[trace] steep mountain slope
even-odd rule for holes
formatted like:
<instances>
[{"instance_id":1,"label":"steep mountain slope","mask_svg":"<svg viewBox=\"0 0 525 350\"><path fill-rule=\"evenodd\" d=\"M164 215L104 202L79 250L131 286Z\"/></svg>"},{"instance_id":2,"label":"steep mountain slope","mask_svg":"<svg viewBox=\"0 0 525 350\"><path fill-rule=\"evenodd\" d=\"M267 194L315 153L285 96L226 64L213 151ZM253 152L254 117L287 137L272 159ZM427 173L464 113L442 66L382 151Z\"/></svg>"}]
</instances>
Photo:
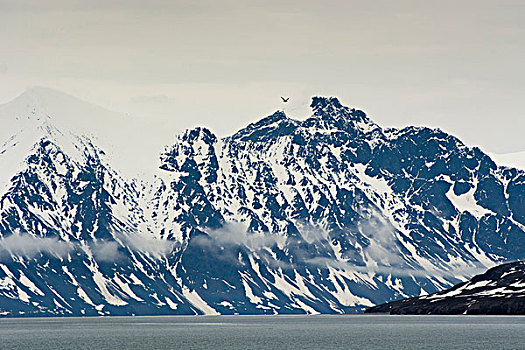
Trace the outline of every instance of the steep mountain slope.
<instances>
[{"instance_id":1,"label":"steep mountain slope","mask_svg":"<svg viewBox=\"0 0 525 350\"><path fill-rule=\"evenodd\" d=\"M357 312L386 301L430 293L446 288L497 262L523 258L525 254L525 171L499 167L479 149L466 147L459 140L439 130L412 127L399 130L384 130L360 111L342 106L336 98L313 98L313 116L300 122L278 112L221 140L203 127L182 132L163 152L153 180L138 180L122 175L112 156L95 144L97 134L86 136L45 112L46 98L37 92L39 103L34 105L34 92L0 108L1 125L9 125L13 117L24 119L24 124L10 132L0 152L4 185L0 199L0 311L8 315L147 314ZM80 102L69 102L67 111L54 111L65 116L71 110L91 111ZM105 114L109 126L114 117Z\"/></svg>"},{"instance_id":2,"label":"steep mountain slope","mask_svg":"<svg viewBox=\"0 0 525 350\"><path fill-rule=\"evenodd\" d=\"M515 262L497 266L480 275L473 277L470 281L461 283L447 290L429 295L396 301L370 308L364 312L369 313L412 314L476 314L521 315L525 314L525 262Z\"/></svg>"},{"instance_id":3,"label":"steep mountain slope","mask_svg":"<svg viewBox=\"0 0 525 350\"><path fill-rule=\"evenodd\" d=\"M150 258L160 249L174 244L163 241L158 247L138 246L144 238L135 231L136 224L140 222L141 210L135 199L137 195L137 182L127 182L104 161L105 152L99 149L87 137L78 137L70 132L58 129L55 125L64 126L61 120L56 121L34 98L46 98L31 91L2 110L23 107L13 114L2 113L2 124L18 130L2 147L0 159L3 165L20 167L10 174L4 171L7 167L2 166L2 176L11 175L4 187L0 201L0 231L3 237L0 247L0 291L0 307L5 314L34 315L64 314L91 315L112 313L112 308L117 308L119 314L144 313L169 312L168 294L176 301L165 281L160 283L149 277L156 274L157 258ZM80 114L91 107L75 102ZM127 264L141 267L131 272ZM181 310L192 311L181 305ZM132 291L128 286L137 284ZM121 248L130 246L129 252ZM21 123L12 123L13 118Z\"/></svg>"}]
</instances>

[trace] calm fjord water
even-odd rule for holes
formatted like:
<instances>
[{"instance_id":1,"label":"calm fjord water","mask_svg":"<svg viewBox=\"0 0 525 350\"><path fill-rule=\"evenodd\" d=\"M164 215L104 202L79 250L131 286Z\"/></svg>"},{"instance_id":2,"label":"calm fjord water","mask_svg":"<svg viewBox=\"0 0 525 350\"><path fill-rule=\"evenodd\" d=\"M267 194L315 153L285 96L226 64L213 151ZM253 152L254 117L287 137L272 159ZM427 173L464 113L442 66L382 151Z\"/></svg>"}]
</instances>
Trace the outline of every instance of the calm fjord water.
<instances>
[{"instance_id":1,"label":"calm fjord water","mask_svg":"<svg viewBox=\"0 0 525 350\"><path fill-rule=\"evenodd\" d=\"M187 350L196 349L350 349L525 349L525 317L483 316L384 316L370 315L322 316L199 316L75 318L0 319L0 349L183 349Z\"/></svg>"}]
</instances>

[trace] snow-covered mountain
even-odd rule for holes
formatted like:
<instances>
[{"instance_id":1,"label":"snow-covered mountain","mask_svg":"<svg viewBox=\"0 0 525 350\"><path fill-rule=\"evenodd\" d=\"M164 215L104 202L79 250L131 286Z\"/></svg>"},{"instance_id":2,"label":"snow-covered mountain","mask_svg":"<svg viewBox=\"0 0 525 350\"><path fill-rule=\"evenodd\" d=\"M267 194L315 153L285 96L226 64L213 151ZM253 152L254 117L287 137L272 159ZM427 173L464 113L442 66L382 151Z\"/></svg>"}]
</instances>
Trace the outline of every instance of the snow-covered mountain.
<instances>
[{"instance_id":1,"label":"snow-covered mountain","mask_svg":"<svg viewBox=\"0 0 525 350\"><path fill-rule=\"evenodd\" d=\"M108 131L120 132L128 120L59 93L37 88L0 107L1 145L0 154L0 313L7 315L67 315L315 313L352 313L391 300L431 293L451 286L496 263L525 257L525 171L497 166L486 154L439 130L426 128L382 129L362 111L342 106L336 98L313 97L311 118L295 121L279 111L221 140L204 127L180 132L155 160L143 162L133 154L140 151L141 139L133 139L133 146L113 145ZM150 180L133 178L121 168L130 165L153 175Z\"/></svg>"}]
</instances>

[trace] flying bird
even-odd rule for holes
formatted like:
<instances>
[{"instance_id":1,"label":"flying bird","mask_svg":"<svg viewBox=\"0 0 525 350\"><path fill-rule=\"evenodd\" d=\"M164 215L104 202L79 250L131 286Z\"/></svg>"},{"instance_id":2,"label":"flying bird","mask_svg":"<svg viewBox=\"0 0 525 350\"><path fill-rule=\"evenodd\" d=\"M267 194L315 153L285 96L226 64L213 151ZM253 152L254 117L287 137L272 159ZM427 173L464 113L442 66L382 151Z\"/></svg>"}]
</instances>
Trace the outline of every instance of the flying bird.
<instances>
[{"instance_id":1,"label":"flying bird","mask_svg":"<svg viewBox=\"0 0 525 350\"><path fill-rule=\"evenodd\" d=\"M285 98L281 96L281 98L284 103L288 102L289 98L290 97L286 98Z\"/></svg>"}]
</instances>

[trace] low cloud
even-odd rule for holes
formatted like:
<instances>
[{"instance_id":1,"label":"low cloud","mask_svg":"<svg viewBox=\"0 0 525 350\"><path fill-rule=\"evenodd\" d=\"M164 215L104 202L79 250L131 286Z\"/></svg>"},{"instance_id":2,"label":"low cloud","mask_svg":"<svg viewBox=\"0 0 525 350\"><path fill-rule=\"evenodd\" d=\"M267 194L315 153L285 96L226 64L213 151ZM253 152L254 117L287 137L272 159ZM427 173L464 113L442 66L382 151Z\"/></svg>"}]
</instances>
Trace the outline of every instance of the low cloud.
<instances>
[{"instance_id":1,"label":"low cloud","mask_svg":"<svg viewBox=\"0 0 525 350\"><path fill-rule=\"evenodd\" d=\"M123 258L123 254L119 250L119 244L115 241L100 241L90 245L91 250L94 256L97 261L113 262Z\"/></svg>"},{"instance_id":2,"label":"low cloud","mask_svg":"<svg viewBox=\"0 0 525 350\"><path fill-rule=\"evenodd\" d=\"M327 231L317 226L311 224L307 222L298 221L295 224L299 231L304 241L310 244L318 242L326 242L330 239Z\"/></svg>"},{"instance_id":3,"label":"low cloud","mask_svg":"<svg viewBox=\"0 0 525 350\"><path fill-rule=\"evenodd\" d=\"M368 238L370 244L362 249L366 259L374 263L378 263L382 265L391 266L397 266L407 264L401 257L398 238L397 239L396 230L392 224L379 213L372 211L368 212L360 212L361 219L358 223L357 227L362 235Z\"/></svg>"},{"instance_id":4,"label":"low cloud","mask_svg":"<svg viewBox=\"0 0 525 350\"><path fill-rule=\"evenodd\" d=\"M157 258L164 256L172 252L175 248L177 243L175 241L156 238L146 234L137 232L131 233L123 233L116 235L120 241L112 240L101 240L85 242L87 248L84 243L76 242L67 242L62 240L58 237L36 237L26 233L15 232L5 237L0 238L0 259L9 259L12 255L33 258L40 254L44 254L56 257L63 258L73 251L77 250L81 251L89 248L95 259L100 262L114 262L125 258L124 252L126 249L137 252L145 253Z\"/></svg>"},{"instance_id":5,"label":"low cloud","mask_svg":"<svg viewBox=\"0 0 525 350\"><path fill-rule=\"evenodd\" d=\"M28 234L21 234L16 232L8 236L0 239L0 257L14 255L23 256L28 258L32 258L40 254L47 254L62 258L67 256L76 247L71 243L60 240L56 237L49 238L45 237L35 237Z\"/></svg>"},{"instance_id":6,"label":"low cloud","mask_svg":"<svg viewBox=\"0 0 525 350\"><path fill-rule=\"evenodd\" d=\"M274 246L284 246L287 240L287 238L279 234L259 233L255 233L247 232L247 226L241 223L229 223L216 230L212 230L207 233L207 236L199 236L194 238L194 243L205 246L210 246L212 245L217 247L226 246L244 246L253 251L258 251L264 248L271 248Z\"/></svg>"},{"instance_id":7,"label":"low cloud","mask_svg":"<svg viewBox=\"0 0 525 350\"><path fill-rule=\"evenodd\" d=\"M149 254L156 257L166 256L174 250L177 244L176 241L158 238L155 237L150 234L146 234L141 232L134 232L125 234L118 238L121 238L123 243L130 249L134 251L145 253Z\"/></svg>"},{"instance_id":8,"label":"low cloud","mask_svg":"<svg viewBox=\"0 0 525 350\"><path fill-rule=\"evenodd\" d=\"M332 267L341 270L352 272L369 273L398 276L399 277L429 277L458 278L458 276L472 276L486 271L486 267L475 267L475 266L459 268L455 268L448 270L415 268L408 266L402 267L386 266L380 265L372 267L373 266L360 266L329 258L314 258L307 261L310 264L321 268Z\"/></svg>"},{"instance_id":9,"label":"low cloud","mask_svg":"<svg viewBox=\"0 0 525 350\"><path fill-rule=\"evenodd\" d=\"M322 268L330 267L351 272L421 278L426 277L460 278L462 276L471 276L476 273L484 271L485 267L470 265L451 267L447 269L421 267L413 260L408 261L403 258L402 244L399 240L397 230L389 221L376 211L364 211L359 213L361 218L355 227L368 241L368 245L362 247L364 266L342 260L338 260L333 254L328 232L320 228L307 223L296 223L301 234L297 236L284 236L279 233L253 233L247 232L247 226L240 223L228 223L219 229L210 231L205 235L194 237L192 243L205 247L219 249L218 258L239 262L238 250L232 248L243 246L254 253L271 268L280 267L284 269L293 269L300 265ZM290 260L282 255L275 255L270 251L279 247L290 253Z\"/></svg>"}]
</instances>

